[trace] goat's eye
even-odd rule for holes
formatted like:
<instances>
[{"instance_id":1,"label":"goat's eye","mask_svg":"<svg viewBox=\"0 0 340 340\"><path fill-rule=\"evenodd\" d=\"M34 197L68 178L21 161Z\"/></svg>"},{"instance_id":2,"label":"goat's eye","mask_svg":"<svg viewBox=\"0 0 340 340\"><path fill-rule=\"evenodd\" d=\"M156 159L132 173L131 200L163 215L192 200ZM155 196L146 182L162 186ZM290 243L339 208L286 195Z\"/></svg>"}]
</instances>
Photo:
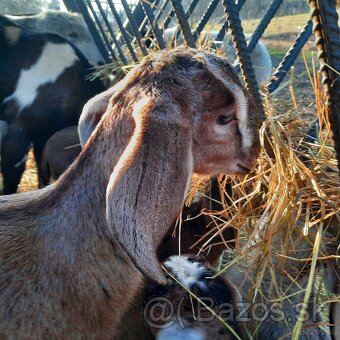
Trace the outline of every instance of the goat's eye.
<instances>
[{"instance_id":1,"label":"goat's eye","mask_svg":"<svg viewBox=\"0 0 340 340\"><path fill-rule=\"evenodd\" d=\"M217 120L217 124L222 125L226 125L230 123L233 119L233 116L231 115L226 116L224 115L220 115Z\"/></svg>"}]
</instances>

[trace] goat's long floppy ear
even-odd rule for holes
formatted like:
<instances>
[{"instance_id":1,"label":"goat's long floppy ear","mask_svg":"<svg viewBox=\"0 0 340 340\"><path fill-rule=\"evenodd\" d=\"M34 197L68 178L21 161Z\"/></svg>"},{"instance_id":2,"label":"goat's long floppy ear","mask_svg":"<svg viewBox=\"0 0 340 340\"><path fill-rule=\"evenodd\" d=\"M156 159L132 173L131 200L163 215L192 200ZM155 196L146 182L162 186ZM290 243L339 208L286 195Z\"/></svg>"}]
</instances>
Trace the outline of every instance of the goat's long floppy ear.
<instances>
[{"instance_id":1,"label":"goat's long floppy ear","mask_svg":"<svg viewBox=\"0 0 340 340\"><path fill-rule=\"evenodd\" d=\"M115 92L115 87L112 87L90 99L84 106L78 123L78 132L80 141L82 148L86 143L90 136L109 107L109 101Z\"/></svg>"},{"instance_id":2,"label":"goat's long floppy ear","mask_svg":"<svg viewBox=\"0 0 340 340\"><path fill-rule=\"evenodd\" d=\"M184 118L181 118L179 110L166 104L155 109L151 106L150 100L138 102L133 113L136 125L134 133L120 160L115 167L110 179L107 191L107 220L114 236L136 266L141 272L153 280L164 285L166 281L157 258L156 251L163 237L179 214L184 202L185 195L192 175L193 165L191 149L191 130L189 124L184 125Z\"/></svg>"}]
</instances>

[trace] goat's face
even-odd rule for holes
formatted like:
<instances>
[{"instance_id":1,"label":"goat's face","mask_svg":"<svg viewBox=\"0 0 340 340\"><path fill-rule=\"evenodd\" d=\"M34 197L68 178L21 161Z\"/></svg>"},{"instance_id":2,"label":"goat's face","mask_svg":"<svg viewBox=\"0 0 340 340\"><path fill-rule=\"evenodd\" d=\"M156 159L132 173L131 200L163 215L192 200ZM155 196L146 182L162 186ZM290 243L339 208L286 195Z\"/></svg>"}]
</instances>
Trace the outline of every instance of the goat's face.
<instances>
[{"instance_id":1,"label":"goat's face","mask_svg":"<svg viewBox=\"0 0 340 340\"><path fill-rule=\"evenodd\" d=\"M260 147L259 139L253 110L248 103L248 99L234 71L225 59L205 55L204 71L197 76L196 82L199 91L194 109L193 120L193 144L194 172L205 175L212 175L223 173L231 175L248 173L255 165Z\"/></svg>"},{"instance_id":2,"label":"goat's face","mask_svg":"<svg viewBox=\"0 0 340 340\"><path fill-rule=\"evenodd\" d=\"M206 52L190 49L179 49L146 58L141 65L133 70L110 100L111 107L107 112L100 126L108 127L113 116L128 116L134 120L135 129L130 141L113 171L107 190L107 219L113 234L138 268L154 280L164 283L164 276L161 271L156 254L157 247L182 208L188 186L193 172L205 174L215 174L219 172L234 174L247 172L254 166L259 147L255 121L249 113L247 100L239 81L231 66L225 59Z\"/></svg>"}]
</instances>

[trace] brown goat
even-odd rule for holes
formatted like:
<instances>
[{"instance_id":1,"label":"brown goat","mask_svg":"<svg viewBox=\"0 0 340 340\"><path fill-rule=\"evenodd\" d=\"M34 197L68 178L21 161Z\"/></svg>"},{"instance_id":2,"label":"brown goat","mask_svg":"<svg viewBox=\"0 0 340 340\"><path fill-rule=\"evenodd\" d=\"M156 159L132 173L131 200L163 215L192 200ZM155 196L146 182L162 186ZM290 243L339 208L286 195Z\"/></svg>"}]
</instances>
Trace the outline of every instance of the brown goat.
<instances>
[{"instance_id":1,"label":"brown goat","mask_svg":"<svg viewBox=\"0 0 340 340\"><path fill-rule=\"evenodd\" d=\"M200 215L202 209L217 210L221 210L221 207L212 207L208 204L212 201L206 198L202 198L192 204L188 207L184 207L182 214L182 228L176 232L171 228L165 236L158 250L157 254L160 261L164 261L168 256L179 254L179 238L180 244L181 252L187 254L199 254L201 243L193 247L193 244L209 231L208 225L211 223L211 219L207 216ZM63 174L72 163L81 151L80 141L78 135L78 130L76 126L72 126L59 131L52 136L47 143L44 149L43 158L43 173L45 180L51 179L55 181ZM226 248L220 237L217 237L211 241L213 245L203 253L210 264L216 264L219 257ZM235 239L235 229L229 228L223 231L223 239L228 241L231 246L233 245L232 240ZM214 177L211 184L215 191L211 194L215 201L219 200L218 183Z\"/></svg>"},{"instance_id":2,"label":"brown goat","mask_svg":"<svg viewBox=\"0 0 340 340\"><path fill-rule=\"evenodd\" d=\"M0 198L0 338L114 338L119 321L143 283L143 275L161 284L165 284L166 280L156 254L157 247L179 213L193 172L209 175L224 172L231 174L243 174L254 166L259 149L258 136L252 110L248 110L247 100L238 78L227 60L206 52L190 49L180 49L149 56L122 81L116 94L110 99L111 109L102 119L77 159L58 181L43 190Z\"/></svg>"},{"instance_id":3,"label":"brown goat","mask_svg":"<svg viewBox=\"0 0 340 340\"><path fill-rule=\"evenodd\" d=\"M53 135L49 139L45 145L42 158L41 165L41 175L43 178L44 183L48 183L51 180L55 181L62 175L79 154L81 151L81 147L78 134L78 130L77 126L71 126L57 132Z\"/></svg>"}]
</instances>

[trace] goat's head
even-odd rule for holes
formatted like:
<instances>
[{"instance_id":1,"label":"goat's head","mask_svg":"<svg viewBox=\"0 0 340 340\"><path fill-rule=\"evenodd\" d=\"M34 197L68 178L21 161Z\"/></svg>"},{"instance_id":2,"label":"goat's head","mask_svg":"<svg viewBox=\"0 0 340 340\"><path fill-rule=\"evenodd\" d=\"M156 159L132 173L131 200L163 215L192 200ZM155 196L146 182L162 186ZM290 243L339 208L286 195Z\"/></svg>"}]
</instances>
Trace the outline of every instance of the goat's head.
<instances>
[{"instance_id":1,"label":"goat's head","mask_svg":"<svg viewBox=\"0 0 340 340\"><path fill-rule=\"evenodd\" d=\"M47 32L57 34L63 37L76 46L83 54L87 58L89 62L95 66L100 65L104 62L104 60L96 44L84 19L81 14L55 10L49 10L34 16L35 22L35 28L40 32Z\"/></svg>"},{"instance_id":2,"label":"goat's head","mask_svg":"<svg viewBox=\"0 0 340 340\"><path fill-rule=\"evenodd\" d=\"M125 114L133 118L135 126L133 136L112 172L107 191L107 220L116 239L137 267L146 275L159 282L164 282L164 277L157 259L156 250L164 235L178 215L182 207L187 189L193 172L209 175L220 173L235 174L245 173L254 166L259 149L258 136L253 112L249 111L247 98L235 73L227 60L207 52L191 49L177 49L145 58L127 77L110 100L110 107L102 120L102 125L109 129L110 116Z\"/></svg>"},{"instance_id":3,"label":"goat's head","mask_svg":"<svg viewBox=\"0 0 340 340\"><path fill-rule=\"evenodd\" d=\"M167 340L176 338L189 339L206 339L210 337L216 339L236 339L235 334L242 336L242 339L248 338L244 329L246 325L236 318L244 312L240 291L225 277L221 276L214 277L216 272L202 256L183 255L179 256L171 256L163 263L168 281L166 286L161 286L152 282L147 284L143 305L143 314L144 322L150 326L157 339ZM176 313L166 312L159 318L160 314L153 308L161 301L167 301L168 305L177 307ZM221 317L228 323L229 329L219 320L213 317L212 312ZM210 308L206 308L199 301L208 302ZM193 295L192 297L188 292L189 290Z\"/></svg>"}]
</instances>

